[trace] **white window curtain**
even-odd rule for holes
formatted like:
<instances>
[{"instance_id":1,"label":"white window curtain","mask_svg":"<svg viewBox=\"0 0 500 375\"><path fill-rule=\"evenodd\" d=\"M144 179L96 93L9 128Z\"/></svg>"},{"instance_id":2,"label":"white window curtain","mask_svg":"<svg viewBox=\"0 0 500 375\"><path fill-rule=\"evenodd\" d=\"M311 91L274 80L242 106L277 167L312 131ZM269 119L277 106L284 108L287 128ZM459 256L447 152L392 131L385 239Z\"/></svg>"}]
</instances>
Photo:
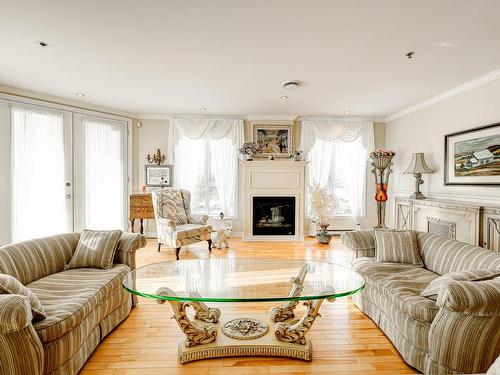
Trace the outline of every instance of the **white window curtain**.
<instances>
[{"instance_id":1,"label":"white window curtain","mask_svg":"<svg viewBox=\"0 0 500 375\"><path fill-rule=\"evenodd\" d=\"M323 120L304 120L302 124L301 137L301 148L310 162L309 167L309 184L318 183L325 186L332 180L331 176L336 174L341 178L347 194L347 198L355 221L358 224L360 218L365 217L366 187L366 176L368 152L374 148L373 122L359 121ZM335 187L330 186L331 190Z\"/></svg>"},{"instance_id":2,"label":"white window curtain","mask_svg":"<svg viewBox=\"0 0 500 375\"><path fill-rule=\"evenodd\" d=\"M169 159L174 161L174 185L192 191L193 211L197 213L206 213L212 215L220 209L227 217L236 216L238 149L243 143L243 121L238 119L173 119L170 123L168 144Z\"/></svg>"},{"instance_id":3,"label":"white window curtain","mask_svg":"<svg viewBox=\"0 0 500 375\"><path fill-rule=\"evenodd\" d=\"M42 108L16 106L12 105L11 110L11 145L12 168L12 241L15 242L69 231L65 194L65 141L64 118L63 113L46 110Z\"/></svg>"},{"instance_id":4,"label":"white window curtain","mask_svg":"<svg viewBox=\"0 0 500 375\"><path fill-rule=\"evenodd\" d=\"M77 215L75 226L77 230L85 229L106 230L126 228L127 170L127 122L110 120L97 117L79 116L76 122L76 132L77 136L75 165L76 169L75 176Z\"/></svg>"}]
</instances>

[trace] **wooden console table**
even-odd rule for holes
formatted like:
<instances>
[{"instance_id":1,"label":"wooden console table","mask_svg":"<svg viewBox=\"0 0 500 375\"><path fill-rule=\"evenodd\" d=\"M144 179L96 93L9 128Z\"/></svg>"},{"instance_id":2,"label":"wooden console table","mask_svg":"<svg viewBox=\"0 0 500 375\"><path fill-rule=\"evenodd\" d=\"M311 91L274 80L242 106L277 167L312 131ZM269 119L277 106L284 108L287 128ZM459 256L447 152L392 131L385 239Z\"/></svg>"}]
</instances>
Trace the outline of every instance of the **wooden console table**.
<instances>
[{"instance_id":1,"label":"wooden console table","mask_svg":"<svg viewBox=\"0 0 500 375\"><path fill-rule=\"evenodd\" d=\"M140 232L142 235L144 231L143 222L144 219L154 219L154 212L152 202L152 197L150 193L144 194L130 194L130 212L129 216L131 228L131 232L135 232L134 231L135 218L140 220Z\"/></svg>"}]
</instances>

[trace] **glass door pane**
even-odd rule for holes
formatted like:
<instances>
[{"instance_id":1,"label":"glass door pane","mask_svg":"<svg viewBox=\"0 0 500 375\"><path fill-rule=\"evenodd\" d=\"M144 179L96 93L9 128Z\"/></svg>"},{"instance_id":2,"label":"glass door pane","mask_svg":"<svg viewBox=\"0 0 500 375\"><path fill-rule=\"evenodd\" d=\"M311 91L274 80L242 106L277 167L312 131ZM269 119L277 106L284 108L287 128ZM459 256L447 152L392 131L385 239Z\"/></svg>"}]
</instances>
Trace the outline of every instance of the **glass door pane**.
<instances>
[{"instance_id":1,"label":"glass door pane","mask_svg":"<svg viewBox=\"0 0 500 375\"><path fill-rule=\"evenodd\" d=\"M12 105L11 110L11 128L12 186L12 241L14 242L61 233L73 231L71 165L71 118L68 113L57 111L48 110L43 107Z\"/></svg>"},{"instance_id":2,"label":"glass door pane","mask_svg":"<svg viewBox=\"0 0 500 375\"><path fill-rule=\"evenodd\" d=\"M79 116L76 122L75 137L75 172L77 193L75 197L75 204L77 208L75 218L77 230L86 229L117 229L126 230L126 212L128 192L127 183L127 123L105 119L97 117Z\"/></svg>"}]
</instances>

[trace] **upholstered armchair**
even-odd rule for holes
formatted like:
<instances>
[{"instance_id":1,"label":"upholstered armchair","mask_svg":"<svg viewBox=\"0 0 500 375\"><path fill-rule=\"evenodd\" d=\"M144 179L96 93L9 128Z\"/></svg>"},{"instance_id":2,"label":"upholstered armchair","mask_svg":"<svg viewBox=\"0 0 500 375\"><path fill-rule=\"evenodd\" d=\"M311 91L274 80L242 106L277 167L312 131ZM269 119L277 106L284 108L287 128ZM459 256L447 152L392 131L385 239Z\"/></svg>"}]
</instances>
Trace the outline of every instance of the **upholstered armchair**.
<instances>
[{"instance_id":1,"label":"upholstered armchair","mask_svg":"<svg viewBox=\"0 0 500 375\"><path fill-rule=\"evenodd\" d=\"M175 249L177 261L179 258L179 254L181 247L194 243L207 240L208 244L208 250L211 251L211 235L212 229L211 225L207 225L208 215L195 215L191 214L191 196L189 191L182 189L164 188L152 192L152 198L157 230L158 246L158 253L162 244Z\"/></svg>"}]
</instances>

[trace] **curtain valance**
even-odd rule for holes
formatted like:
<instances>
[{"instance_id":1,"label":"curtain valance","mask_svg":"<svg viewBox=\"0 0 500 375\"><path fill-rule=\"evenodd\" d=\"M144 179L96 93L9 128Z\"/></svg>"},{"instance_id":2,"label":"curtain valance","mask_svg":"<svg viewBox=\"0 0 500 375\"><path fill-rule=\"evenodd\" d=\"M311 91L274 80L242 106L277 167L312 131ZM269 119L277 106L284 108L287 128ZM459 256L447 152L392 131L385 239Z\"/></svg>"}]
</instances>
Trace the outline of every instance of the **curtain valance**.
<instances>
[{"instance_id":1,"label":"curtain valance","mask_svg":"<svg viewBox=\"0 0 500 375\"><path fill-rule=\"evenodd\" d=\"M363 147L368 151L374 150L374 136L373 123L366 121L332 120L302 120L301 141L301 149L307 154L314 145L316 139L328 142L336 140L341 140L347 142L351 142L359 139Z\"/></svg>"}]
</instances>

